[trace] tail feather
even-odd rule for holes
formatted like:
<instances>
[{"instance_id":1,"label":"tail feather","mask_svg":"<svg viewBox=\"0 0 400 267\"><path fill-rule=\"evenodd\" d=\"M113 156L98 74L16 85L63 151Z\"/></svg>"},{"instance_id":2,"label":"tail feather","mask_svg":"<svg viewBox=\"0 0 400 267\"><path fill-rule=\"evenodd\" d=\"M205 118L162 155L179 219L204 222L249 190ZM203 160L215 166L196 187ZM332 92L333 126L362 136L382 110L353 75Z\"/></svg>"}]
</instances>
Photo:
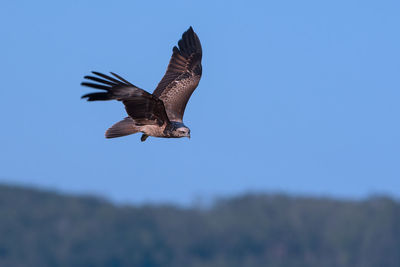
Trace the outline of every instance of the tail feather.
<instances>
[{"instance_id":1,"label":"tail feather","mask_svg":"<svg viewBox=\"0 0 400 267\"><path fill-rule=\"evenodd\" d=\"M136 126L133 119L129 117L126 117L126 118L118 122L113 125L106 131L105 136L107 138L114 138L128 135L136 133L140 131L140 126Z\"/></svg>"}]
</instances>

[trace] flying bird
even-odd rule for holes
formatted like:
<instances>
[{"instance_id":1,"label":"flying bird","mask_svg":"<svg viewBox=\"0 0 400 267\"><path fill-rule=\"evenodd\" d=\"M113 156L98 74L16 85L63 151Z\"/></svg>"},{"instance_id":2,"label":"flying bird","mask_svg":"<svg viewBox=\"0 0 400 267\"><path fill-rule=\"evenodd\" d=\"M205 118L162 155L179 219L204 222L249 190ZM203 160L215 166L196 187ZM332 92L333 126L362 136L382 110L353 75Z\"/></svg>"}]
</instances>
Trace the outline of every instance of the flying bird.
<instances>
[{"instance_id":1,"label":"flying bird","mask_svg":"<svg viewBox=\"0 0 400 267\"><path fill-rule=\"evenodd\" d=\"M111 76L93 71L94 76L85 76L86 81L81 83L81 85L97 89L104 90L104 92L96 92L83 95L88 101L109 100L117 100L122 102L128 115L129 116L111 126L105 133L105 138L112 138L124 136L140 132L142 133L141 142L145 141L148 136L168 138L173 138L190 137L190 129L183 122L183 117L186 105L191 95L198 85L202 74L202 65L201 65L202 53L201 42L191 26L187 31L183 33L182 37L178 42L178 46L173 46L172 55L165 74L152 94L134 85L115 73L111 72Z\"/></svg>"}]
</instances>

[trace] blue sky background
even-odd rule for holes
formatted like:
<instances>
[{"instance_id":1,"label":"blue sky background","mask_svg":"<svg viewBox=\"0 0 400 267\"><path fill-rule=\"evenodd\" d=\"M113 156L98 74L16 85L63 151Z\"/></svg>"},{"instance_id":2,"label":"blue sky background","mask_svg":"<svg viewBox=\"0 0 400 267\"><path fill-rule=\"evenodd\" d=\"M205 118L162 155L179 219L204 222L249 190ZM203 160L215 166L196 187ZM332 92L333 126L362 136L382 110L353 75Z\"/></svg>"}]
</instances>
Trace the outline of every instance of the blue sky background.
<instances>
[{"instance_id":1,"label":"blue sky background","mask_svg":"<svg viewBox=\"0 0 400 267\"><path fill-rule=\"evenodd\" d=\"M208 198L231 195L249 191L283 192L355 198L364 197L374 193L384 193L400 197L400 24L400 1L339 1L98 1L2 1L0 12L0 75L1 79L0 102L0 182L26 184L75 193L94 193L121 202L170 202L186 204L199 197ZM192 139L149 139L141 144L139 135L110 140L104 139L104 130L125 116L122 104L117 102L87 103L79 98L89 90L79 85L83 77L93 70L118 73L140 87L152 91L164 74L172 49L182 34L191 25L196 30L203 44L203 78L187 106L184 121L191 128Z\"/></svg>"}]
</instances>

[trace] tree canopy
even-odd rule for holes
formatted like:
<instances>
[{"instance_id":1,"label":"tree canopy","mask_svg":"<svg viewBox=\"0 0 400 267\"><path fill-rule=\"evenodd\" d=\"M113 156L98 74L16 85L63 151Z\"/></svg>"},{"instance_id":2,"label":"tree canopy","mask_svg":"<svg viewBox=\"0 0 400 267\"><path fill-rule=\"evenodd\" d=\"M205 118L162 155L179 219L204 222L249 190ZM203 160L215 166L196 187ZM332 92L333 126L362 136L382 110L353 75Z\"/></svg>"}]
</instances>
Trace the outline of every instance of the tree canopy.
<instances>
[{"instance_id":1,"label":"tree canopy","mask_svg":"<svg viewBox=\"0 0 400 267\"><path fill-rule=\"evenodd\" d=\"M86 267L157 266L188 266L233 267L237 266L306 267L321 266L328 267L349 266L353 267L400 266L400 203L388 197L373 197L361 201L339 200L324 198L263 194L249 194L217 201L208 208L196 207L186 208L168 205L120 206L99 198L70 196L30 189L3 185L0 189L0 266Z\"/></svg>"}]
</instances>

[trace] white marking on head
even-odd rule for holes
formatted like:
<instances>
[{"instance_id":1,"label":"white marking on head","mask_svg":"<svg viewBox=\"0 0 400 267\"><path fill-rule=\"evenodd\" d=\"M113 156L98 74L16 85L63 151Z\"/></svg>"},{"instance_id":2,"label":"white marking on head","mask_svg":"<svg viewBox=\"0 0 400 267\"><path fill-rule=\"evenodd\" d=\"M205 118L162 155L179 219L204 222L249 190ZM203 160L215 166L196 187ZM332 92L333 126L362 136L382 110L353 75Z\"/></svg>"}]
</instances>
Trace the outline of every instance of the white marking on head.
<instances>
[{"instance_id":1,"label":"white marking on head","mask_svg":"<svg viewBox=\"0 0 400 267\"><path fill-rule=\"evenodd\" d=\"M190 129L184 126L182 127L180 127L176 129L176 133L177 132L179 136L184 137L190 137Z\"/></svg>"}]
</instances>

